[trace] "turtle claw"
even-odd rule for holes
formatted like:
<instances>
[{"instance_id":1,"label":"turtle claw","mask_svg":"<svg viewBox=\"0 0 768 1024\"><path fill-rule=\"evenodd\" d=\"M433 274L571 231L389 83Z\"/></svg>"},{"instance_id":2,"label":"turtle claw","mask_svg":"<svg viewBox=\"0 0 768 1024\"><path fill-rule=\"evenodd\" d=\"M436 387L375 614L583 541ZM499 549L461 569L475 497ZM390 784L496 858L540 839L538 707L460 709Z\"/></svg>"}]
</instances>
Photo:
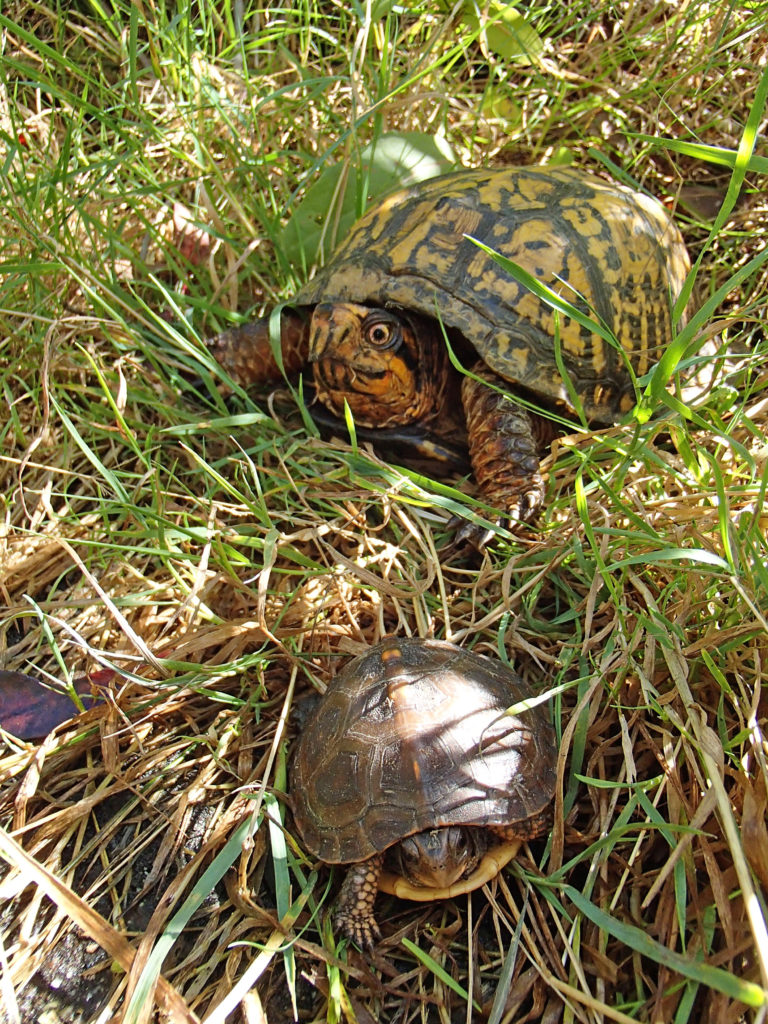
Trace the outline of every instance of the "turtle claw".
<instances>
[{"instance_id":1,"label":"turtle claw","mask_svg":"<svg viewBox=\"0 0 768 1024\"><path fill-rule=\"evenodd\" d=\"M465 551L469 549L473 549L478 552L482 552L496 535L494 530L477 523L454 516L448 526L454 530L454 535L448 546L448 553Z\"/></svg>"},{"instance_id":2,"label":"turtle claw","mask_svg":"<svg viewBox=\"0 0 768 1024\"><path fill-rule=\"evenodd\" d=\"M474 369L475 377L463 379L462 396L467 421L470 454L475 478L486 501L506 511L504 523L512 530L519 524L529 522L536 517L544 502L545 489L540 470L538 435L548 429L541 427L540 420L515 400L514 396L499 389L505 383L487 367L479 363Z\"/></svg>"},{"instance_id":3,"label":"turtle claw","mask_svg":"<svg viewBox=\"0 0 768 1024\"><path fill-rule=\"evenodd\" d=\"M363 951L371 953L377 943L381 938L381 931L373 916L361 917L340 910L334 917L333 922L335 929L341 933Z\"/></svg>"},{"instance_id":4,"label":"turtle claw","mask_svg":"<svg viewBox=\"0 0 768 1024\"><path fill-rule=\"evenodd\" d=\"M454 515L449 522L449 529L453 530L453 538L448 546L448 552L458 552L470 549L482 553L497 534L496 529ZM520 494L514 505L505 514L496 520L498 527L516 534L520 527L532 527L540 512L542 504L542 493L539 489Z\"/></svg>"}]
</instances>

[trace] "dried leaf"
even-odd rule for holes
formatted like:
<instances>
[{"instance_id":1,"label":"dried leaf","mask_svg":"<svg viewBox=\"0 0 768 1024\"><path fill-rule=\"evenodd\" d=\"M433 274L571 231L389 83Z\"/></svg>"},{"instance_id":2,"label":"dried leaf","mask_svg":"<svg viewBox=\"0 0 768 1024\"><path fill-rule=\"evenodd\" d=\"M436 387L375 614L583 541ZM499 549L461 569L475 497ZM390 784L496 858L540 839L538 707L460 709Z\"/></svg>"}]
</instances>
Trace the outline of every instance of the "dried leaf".
<instances>
[{"instance_id":1,"label":"dried leaf","mask_svg":"<svg viewBox=\"0 0 768 1024\"><path fill-rule=\"evenodd\" d=\"M70 694L36 678L17 671L0 670L0 726L7 732L23 740L37 739L46 735L63 722L77 715L79 711ZM75 682L75 690L86 708L91 706L98 700L91 694L88 680L82 679Z\"/></svg>"},{"instance_id":2,"label":"dried leaf","mask_svg":"<svg viewBox=\"0 0 768 1024\"><path fill-rule=\"evenodd\" d=\"M745 854L764 891L768 894L768 828L766 824L766 796L764 786L755 786L746 776L741 780L744 792L741 831Z\"/></svg>"},{"instance_id":3,"label":"dried leaf","mask_svg":"<svg viewBox=\"0 0 768 1024\"><path fill-rule=\"evenodd\" d=\"M173 240L181 255L193 265L198 265L205 261L211 254L213 243L210 234L197 224L193 213L181 203L175 202L173 206Z\"/></svg>"}]
</instances>

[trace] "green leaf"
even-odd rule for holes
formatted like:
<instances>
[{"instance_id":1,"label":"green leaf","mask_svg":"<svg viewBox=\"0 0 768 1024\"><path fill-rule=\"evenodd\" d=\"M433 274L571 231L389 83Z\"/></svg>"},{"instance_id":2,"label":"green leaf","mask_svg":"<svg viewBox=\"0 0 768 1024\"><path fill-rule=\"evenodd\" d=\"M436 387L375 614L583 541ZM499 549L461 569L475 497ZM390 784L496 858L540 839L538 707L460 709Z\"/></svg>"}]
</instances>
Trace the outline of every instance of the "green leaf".
<instances>
[{"instance_id":1,"label":"green leaf","mask_svg":"<svg viewBox=\"0 0 768 1024\"><path fill-rule=\"evenodd\" d=\"M327 168L307 190L303 198L296 206L283 232L280 247L286 259L307 269L316 263L322 264L371 202L397 187L404 187L453 170L457 164L457 158L446 141L439 136L414 132L384 134L362 150L354 168L347 161Z\"/></svg>"},{"instance_id":2,"label":"green leaf","mask_svg":"<svg viewBox=\"0 0 768 1024\"><path fill-rule=\"evenodd\" d=\"M275 894L278 916L282 920L289 919L291 908L290 898L291 892L291 881L287 861L286 844L281 811L281 805L274 793L264 793L264 813L268 821L275 885ZM293 944L288 944L283 950L285 980L290 996L295 1020L297 1018L296 979L296 966ZM285 760L285 751L281 749L281 762Z\"/></svg>"},{"instance_id":3,"label":"green leaf","mask_svg":"<svg viewBox=\"0 0 768 1024\"><path fill-rule=\"evenodd\" d=\"M648 382L641 400L632 413L639 423L645 423L658 410L660 403L669 404L671 396L666 393L667 386L679 364L695 342L700 330L706 326L728 294L757 271L768 259L768 249L763 249L747 263L741 266L716 290L707 299L691 317L686 325L667 348L662 357L647 377ZM679 405L678 412L690 419L690 411Z\"/></svg>"},{"instance_id":4,"label":"green leaf","mask_svg":"<svg viewBox=\"0 0 768 1024\"><path fill-rule=\"evenodd\" d=\"M536 62L543 52L544 46L542 38L520 13L513 4L504 3L499 0L492 0L482 9L472 0L464 4L461 17L465 24L483 40L489 51L505 60L527 65Z\"/></svg>"},{"instance_id":5,"label":"green leaf","mask_svg":"<svg viewBox=\"0 0 768 1024\"><path fill-rule=\"evenodd\" d=\"M123 1018L126 1024L133 1024L141 1018L141 1008L151 1003L152 994L166 957L186 926L193 914L199 910L205 900L242 853L242 845L252 822L247 818L240 824L206 870L194 884L184 902L169 921L151 950Z\"/></svg>"},{"instance_id":6,"label":"green leaf","mask_svg":"<svg viewBox=\"0 0 768 1024\"><path fill-rule=\"evenodd\" d=\"M655 552L645 552L641 555L627 557L610 563L611 572L626 565L638 565L647 566L651 564L670 562L692 562L703 565L709 565L729 572L730 567L728 562L716 554L705 549L674 547Z\"/></svg>"}]
</instances>

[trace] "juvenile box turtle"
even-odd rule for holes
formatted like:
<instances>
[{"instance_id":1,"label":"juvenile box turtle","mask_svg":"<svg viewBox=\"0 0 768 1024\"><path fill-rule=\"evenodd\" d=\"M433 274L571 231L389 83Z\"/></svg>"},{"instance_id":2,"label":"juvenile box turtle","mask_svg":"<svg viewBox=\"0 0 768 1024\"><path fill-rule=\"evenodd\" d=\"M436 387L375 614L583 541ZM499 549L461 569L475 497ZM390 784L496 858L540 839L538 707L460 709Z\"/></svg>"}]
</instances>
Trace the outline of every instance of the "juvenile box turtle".
<instances>
[{"instance_id":1,"label":"juvenile box turtle","mask_svg":"<svg viewBox=\"0 0 768 1024\"><path fill-rule=\"evenodd\" d=\"M367 211L329 262L281 312L282 359L289 374L311 362L318 399L334 416L342 417L346 400L359 428L378 430L386 441L409 439L432 454L464 433L474 474L484 499L510 517L526 519L540 507L544 495L538 456L554 434L549 423L510 398L509 392L537 403L573 411L570 391L578 396L588 421L599 426L613 423L635 403L632 375L644 375L663 352L672 337L671 311L691 265L680 233L662 206L649 197L573 168L523 168L463 171L438 177L393 193ZM218 359L241 385L280 377L269 342L268 317L223 333L211 342ZM558 342L553 310L501 269L470 237L509 258L613 333L616 347L570 318L560 316ZM442 332L443 325L462 362L476 377L462 375L452 367ZM567 387L556 364L556 343L560 348ZM505 389L507 397L487 384Z\"/></svg>"},{"instance_id":2,"label":"juvenile box turtle","mask_svg":"<svg viewBox=\"0 0 768 1024\"><path fill-rule=\"evenodd\" d=\"M467 892L485 883L515 853L520 842L546 831L550 823L555 781L556 749L554 731L542 706L514 707L533 696L519 677L503 664L443 641L389 638L349 663L330 683L317 712L298 738L291 771L291 799L295 821L307 849L325 863L350 865L339 896L335 926L361 947L371 947L380 933L372 911L379 886L410 899L436 899Z\"/></svg>"}]
</instances>

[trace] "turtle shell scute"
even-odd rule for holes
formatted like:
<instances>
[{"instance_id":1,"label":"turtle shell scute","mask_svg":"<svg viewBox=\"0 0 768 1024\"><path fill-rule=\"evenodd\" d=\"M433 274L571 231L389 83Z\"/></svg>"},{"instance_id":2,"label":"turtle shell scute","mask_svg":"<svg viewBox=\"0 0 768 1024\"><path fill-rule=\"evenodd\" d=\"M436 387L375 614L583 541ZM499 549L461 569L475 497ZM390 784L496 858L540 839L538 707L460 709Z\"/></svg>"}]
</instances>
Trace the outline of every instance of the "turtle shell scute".
<instances>
[{"instance_id":1,"label":"turtle shell scute","mask_svg":"<svg viewBox=\"0 0 768 1024\"><path fill-rule=\"evenodd\" d=\"M555 344L559 345L565 370L589 420L610 424L632 405L632 376L643 376L664 351L672 336L672 310L691 265L678 229L663 207L650 197L571 168L504 168L464 171L432 179L394 193L374 206L353 228L332 259L300 292L297 303L346 301L386 307L392 305L442 319L445 326L464 335L487 365L502 377L543 397L571 407L569 392L556 365ZM609 328L616 340L615 345L573 319L555 312L474 243L476 239L527 271L590 318Z\"/></svg>"},{"instance_id":2,"label":"turtle shell scute","mask_svg":"<svg viewBox=\"0 0 768 1024\"><path fill-rule=\"evenodd\" d=\"M365 859L416 832L445 825L516 826L522 838L529 834L528 821L537 821L550 803L554 789L556 750L553 729L541 705L506 714L507 709L532 696L521 680L503 664L443 642L420 640L388 640L348 664L331 682L318 711L299 737L292 764L291 793L294 815L307 848L327 863L348 863Z\"/></svg>"}]
</instances>

